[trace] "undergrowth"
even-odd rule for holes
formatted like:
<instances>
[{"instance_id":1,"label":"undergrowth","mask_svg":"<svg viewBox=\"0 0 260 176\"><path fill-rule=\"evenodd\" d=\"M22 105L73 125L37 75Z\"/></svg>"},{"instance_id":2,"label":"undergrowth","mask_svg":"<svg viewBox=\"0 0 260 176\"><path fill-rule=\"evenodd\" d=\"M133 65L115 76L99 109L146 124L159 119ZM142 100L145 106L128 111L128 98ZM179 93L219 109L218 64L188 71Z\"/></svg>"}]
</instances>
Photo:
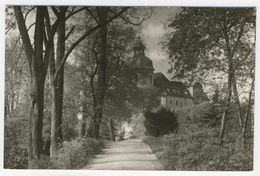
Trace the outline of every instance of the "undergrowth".
<instances>
[{"instance_id":1,"label":"undergrowth","mask_svg":"<svg viewBox=\"0 0 260 176\"><path fill-rule=\"evenodd\" d=\"M148 143L166 170L193 170L197 171L209 170L216 171L214 170L223 171L248 171L253 169L253 138L248 139L247 143L245 146L240 137L234 137L235 133L228 136L221 144L218 138L219 128L210 128L196 127L197 130L191 131L185 133L179 134L173 134L165 135L162 137L153 137L149 136L144 139L144 143Z\"/></svg>"}]
</instances>

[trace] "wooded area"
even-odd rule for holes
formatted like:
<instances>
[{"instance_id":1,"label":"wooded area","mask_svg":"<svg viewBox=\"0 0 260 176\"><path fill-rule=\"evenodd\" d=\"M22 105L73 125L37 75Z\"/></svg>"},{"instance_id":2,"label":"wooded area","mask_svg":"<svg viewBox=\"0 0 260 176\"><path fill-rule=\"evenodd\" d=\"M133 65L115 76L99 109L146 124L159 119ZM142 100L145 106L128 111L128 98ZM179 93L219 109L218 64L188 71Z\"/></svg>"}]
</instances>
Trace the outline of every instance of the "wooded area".
<instances>
[{"instance_id":1,"label":"wooded area","mask_svg":"<svg viewBox=\"0 0 260 176\"><path fill-rule=\"evenodd\" d=\"M100 139L100 125L107 107L112 106L121 105L121 112L116 112L110 115L117 118L127 118L127 116L121 117L122 113L126 113L131 106L131 98L127 95L119 96L118 94L128 88L129 95L135 91L130 79L122 76L129 74L130 69L127 69L126 58L129 53L130 45L136 34L131 26L140 24L151 15L152 10L148 8L141 9L125 7L70 7L66 6L56 7L34 6L30 7L13 6L6 7L6 41L7 45L6 50L6 55L14 57L7 60L7 79L10 74L16 74L13 78L6 80L8 85L9 81L20 82L9 87L18 89L11 91L12 97L6 92L6 120L17 113L17 107L22 108L24 115L27 114L25 108L30 104L28 124L29 131L28 146L28 157L29 167L32 167L34 160L40 159L42 154L50 154L50 157L54 157L60 144L64 141L63 127L65 115L64 108L65 101L73 101L77 103L75 111L82 112L83 116L80 134L83 137L87 136L96 139ZM77 90L70 90L75 97L69 97L73 100L68 99L64 93L64 76L68 81L68 87L76 85ZM43 140L43 127L50 129L50 138ZM72 79L65 76L65 70L74 75ZM69 57L75 58L74 63L65 63ZM111 119L107 121L113 130L113 124L116 119ZM92 117L89 126L86 126L86 117ZM11 62L21 62L23 67L18 64ZM28 81L27 85L23 84L23 80ZM20 95L25 96L21 102ZM8 43L15 42L15 46ZM105 96L108 97L105 103ZM74 114L74 121L77 114ZM18 52L20 55L16 59ZM16 75L19 74L20 80ZM67 106L68 109L74 108ZM126 80L120 80L121 77ZM140 17L136 16L141 13ZM15 33L18 29L19 33ZM113 96L117 96L116 100ZM26 59L27 64L24 63Z\"/></svg>"},{"instance_id":2,"label":"wooded area","mask_svg":"<svg viewBox=\"0 0 260 176\"><path fill-rule=\"evenodd\" d=\"M168 146L174 145L178 149L175 142L186 145L180 138L189 140L195 130L199 136L203 134L208 145L212 146L217 139L219 148L225 149L226 145L232 145L234 152L238 150L234 141L238 142L240 152L247 151L243 162L248 161L249 165L245 170L251 170L253 159L254 101L255 65L255 45L256 13L254 8L193 8L187 7L179 8L177 13L169 16L167 21L163 22L168 29L158 46L166 51L171 68L168 72L173 80L182 81L188 84L199 82L211 88L210 102L204 106L194 106L191 110L183 109L177 112L170 112L161 109L157 114L149 111L159 104L152 91L140 89L135 83L135 74L131 66L131 59L136 39L142 34L140 28L153 14L157 7L127 7L49 6L6 6L5 27L5 110L5 144L4 168L78 168L102 149L105 140L115 141L123 122L131 122L133 115L142 113L147 115L145 125L149 136L154 133L157 138L146 139L151 148L159 151L157 142L170 148L165 147L161 158L167 158L166 169L182 169L193 168L189 166L178 167L170 164L173 158L165 157L171 155L180 156ZM75 163L75 167L64 162L71 152L78 159ZM141 128L139 124L144 122L139 119L132 123L138 123L137 128ZM192 118L181 124L180 120L188 117ZM228 164L220 169L228 170ZM170 122L174 125L165 128ZM162 119L155 119L162 114ZM84 159L79 152L84 152ZM212 141L206 140L211 137Z\"/></svg>"}]
</instances>

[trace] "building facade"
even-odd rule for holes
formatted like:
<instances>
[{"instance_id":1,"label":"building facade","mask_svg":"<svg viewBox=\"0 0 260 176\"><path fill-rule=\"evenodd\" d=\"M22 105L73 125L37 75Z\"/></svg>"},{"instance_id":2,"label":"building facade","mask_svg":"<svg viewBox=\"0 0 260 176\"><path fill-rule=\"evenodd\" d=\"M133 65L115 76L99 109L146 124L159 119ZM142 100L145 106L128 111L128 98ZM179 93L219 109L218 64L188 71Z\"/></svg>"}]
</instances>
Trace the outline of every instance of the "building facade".
<instances>
[{"instance_id":1,"label":"building facade","mask_svg":"<svg viewBox=\"0 0 260 176\"><path fill-rule=\"evenodd\" d=\"M204 102L208 102L209 100L207 96L204 92L201 83L196 83L188 88L184 83L175 81L171 81L166 78L164 74L160 72L158 73L154 73L154 69L152 60L145 56L145 47L143 43L139 37L135 43L133 48L134 54L132 61L131 66L134 71L135 75L134 79L137 86L144 89L151 88L156 90L156 96L160 102L158 107L163 107L167 109L173 111L185 107L192 106L195 104L199 104Z\"/></svg>"}]
</instances>

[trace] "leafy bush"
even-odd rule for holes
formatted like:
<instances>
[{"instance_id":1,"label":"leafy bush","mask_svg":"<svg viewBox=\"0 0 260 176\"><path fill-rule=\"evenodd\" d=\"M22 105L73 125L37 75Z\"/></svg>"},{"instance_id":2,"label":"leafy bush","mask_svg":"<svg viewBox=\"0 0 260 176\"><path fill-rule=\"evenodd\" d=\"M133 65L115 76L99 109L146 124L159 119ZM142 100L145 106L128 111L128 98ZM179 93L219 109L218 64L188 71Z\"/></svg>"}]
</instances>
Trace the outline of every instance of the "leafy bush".
<instances>
[{"instance_id":1,"label":"leafy bush","mask_svg":"<svg viewBox=\"0 0 260 176\"><path fill-rule=\"evenodd\" d=\"M145 118L144 123L144 125L146 129L146 133L147 135L156 136L160 136L166 134L172 133L177 131L178 129L178 124L177 117L174 112L169 111L163 108L156 112L153 112L149 111L149 110L144 113Z\"/></svg>"},{"instance_id":2,"label":"leafy bush","mask_svg":"<svg viewBox=\"0 0 260 176\"><path fill-rule=\"evenodd\" d=\"M84 165L96 154L101 151L104 145L103 141L99 141L89 138L85 139L75 139L69 142L64 142L57 152L58 153L56 157L52 159L45 155L41 155L40 159L34 161L31 163L36 165L31 168L37 168L48 169L46 168L68 169L79 168ZM28 118L18 113L15 113L16 116L7 120L5 123L4 152L4 168L15 169L24 169L28 168L28 154L27 150L28 142ZM19 112L23 112L20 109Z\"/></svg>"},{"instance_id":3,"label":"leafy bush","mask_svg":"<svg viewBox=\"0 0 260 176\"><path fill-rule=\"evenodd\" d=\"M179 123L179 127L181 131L186 130L186 128L188 128L190 124L194 124L195 123L201 126L215 127L220 124L223 107L221 107L219 103L217 103L211 102L213 103L204 103L187 107L180 108L177 110L176 111L176 115L177 113Z\"/></svg>"},{"instance_id":4,"label":"leafy bush","mask_svg":"<svg viewBox=\"0 0 260 176\"><path fill-rule=\"evenodd\" d=\"M220 124L222 111L221 112L221 108L219 104L212 103L208 105L207 108L205 112L199 121L201 124L206 125L211 127L215 127Z\"/></svg>"},{"instance_id":5,"label":"leafy bush","mask_svg":"<svg viewBox=\"0 0 260 176\"><path fill-rule=\"evenodd\" d=\"M52 158L49 162L48 167L50 169L73 169L80 168L85 165L86 165L88 161L92 158L98 153L99 153L104 146L104 142L100 141L90 138L82 139L84 138L78 138L80 139L76 139L69 142L64 142L62 146L58 151L57 153L58 153L56 157Z\"/></svg>"},{"instance_id":6,"label":"leafy bush","mask_svg":"<svg viewBox=\"0 0 260 176\"><path fill-rule=\"evenodd\" d=\"M163 165L165 169L170 170L217 170L221 171L223 170L227 171L232 170L253 170L253 139L251 138L248 142L247 146L243 146L241 138L236 138L233 136L227 137L223 143L219 143L218 136L219 128L199 128L197 126L197 130L191 130L186 133L182 134L174 134L166 135L162 137L149 137L144 140L146 143L150 145L153 151L156 155Z\"/></svg>"},{"instance_id":7,"label":"leafy bush","mask_svg":"<svg viewBox=\"0 0 260 176\"><path fill-rule=\"evenodd\" d=\"M28 167L28 162L27 158L28 154L27 150L28 142L28 120L26 116L25 117L26 112L22 109L17 108L9 118L5 121L4 130L4 168L17 169L24 169Z\"/></svg>"},{"instance_id":8,"label":"leafy bush","mask_svg":"<svg viewBox=\"0 0 260 176\"><path fill-rule=\"evenodd\" d=\"M197 105L190 107L188 112L187 108L179 109L175 112L178 116L180 130L178 134L173 134L165 135L162 137L149 137L144 140L147 144L149 144L163 165L165 169L174 170L223 170L228 171L230 170L245 171L253 169L253 145L252 125L249 124L247 130L249 134L247 137L247 143L244 143L241 136L241 129L238 122L236 106L233 103L229 111L226 123L226 128L224 142L220 143L218 136L219 133L221 114L223 110L219 103L211 103L213 104L206 103Z\"/></svg>"}]
</instances>

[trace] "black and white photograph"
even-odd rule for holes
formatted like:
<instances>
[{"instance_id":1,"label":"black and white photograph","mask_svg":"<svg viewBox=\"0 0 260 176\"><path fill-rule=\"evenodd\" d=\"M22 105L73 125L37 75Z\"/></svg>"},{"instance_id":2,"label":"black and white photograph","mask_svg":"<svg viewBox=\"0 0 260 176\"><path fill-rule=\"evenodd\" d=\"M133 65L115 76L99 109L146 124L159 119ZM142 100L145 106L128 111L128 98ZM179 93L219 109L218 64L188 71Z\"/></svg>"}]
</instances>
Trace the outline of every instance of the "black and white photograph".
<instances>
[{"instance_id":1,"label":"black and white photograph","mask_svg":"<svg viewBox=\"0 0 260 176\"><path fill-rule=\"evenodd\" d=\"M31 5L5 4L5 12L4 61L4 81L3 168L9 170L15 169L60 170L81 170L86 172L90 170L181 171L254 171L255 100L256 20L257 8L252 6L237 7L209 6L145 6L61 5Z\"/></svg>"}]
</instances>

